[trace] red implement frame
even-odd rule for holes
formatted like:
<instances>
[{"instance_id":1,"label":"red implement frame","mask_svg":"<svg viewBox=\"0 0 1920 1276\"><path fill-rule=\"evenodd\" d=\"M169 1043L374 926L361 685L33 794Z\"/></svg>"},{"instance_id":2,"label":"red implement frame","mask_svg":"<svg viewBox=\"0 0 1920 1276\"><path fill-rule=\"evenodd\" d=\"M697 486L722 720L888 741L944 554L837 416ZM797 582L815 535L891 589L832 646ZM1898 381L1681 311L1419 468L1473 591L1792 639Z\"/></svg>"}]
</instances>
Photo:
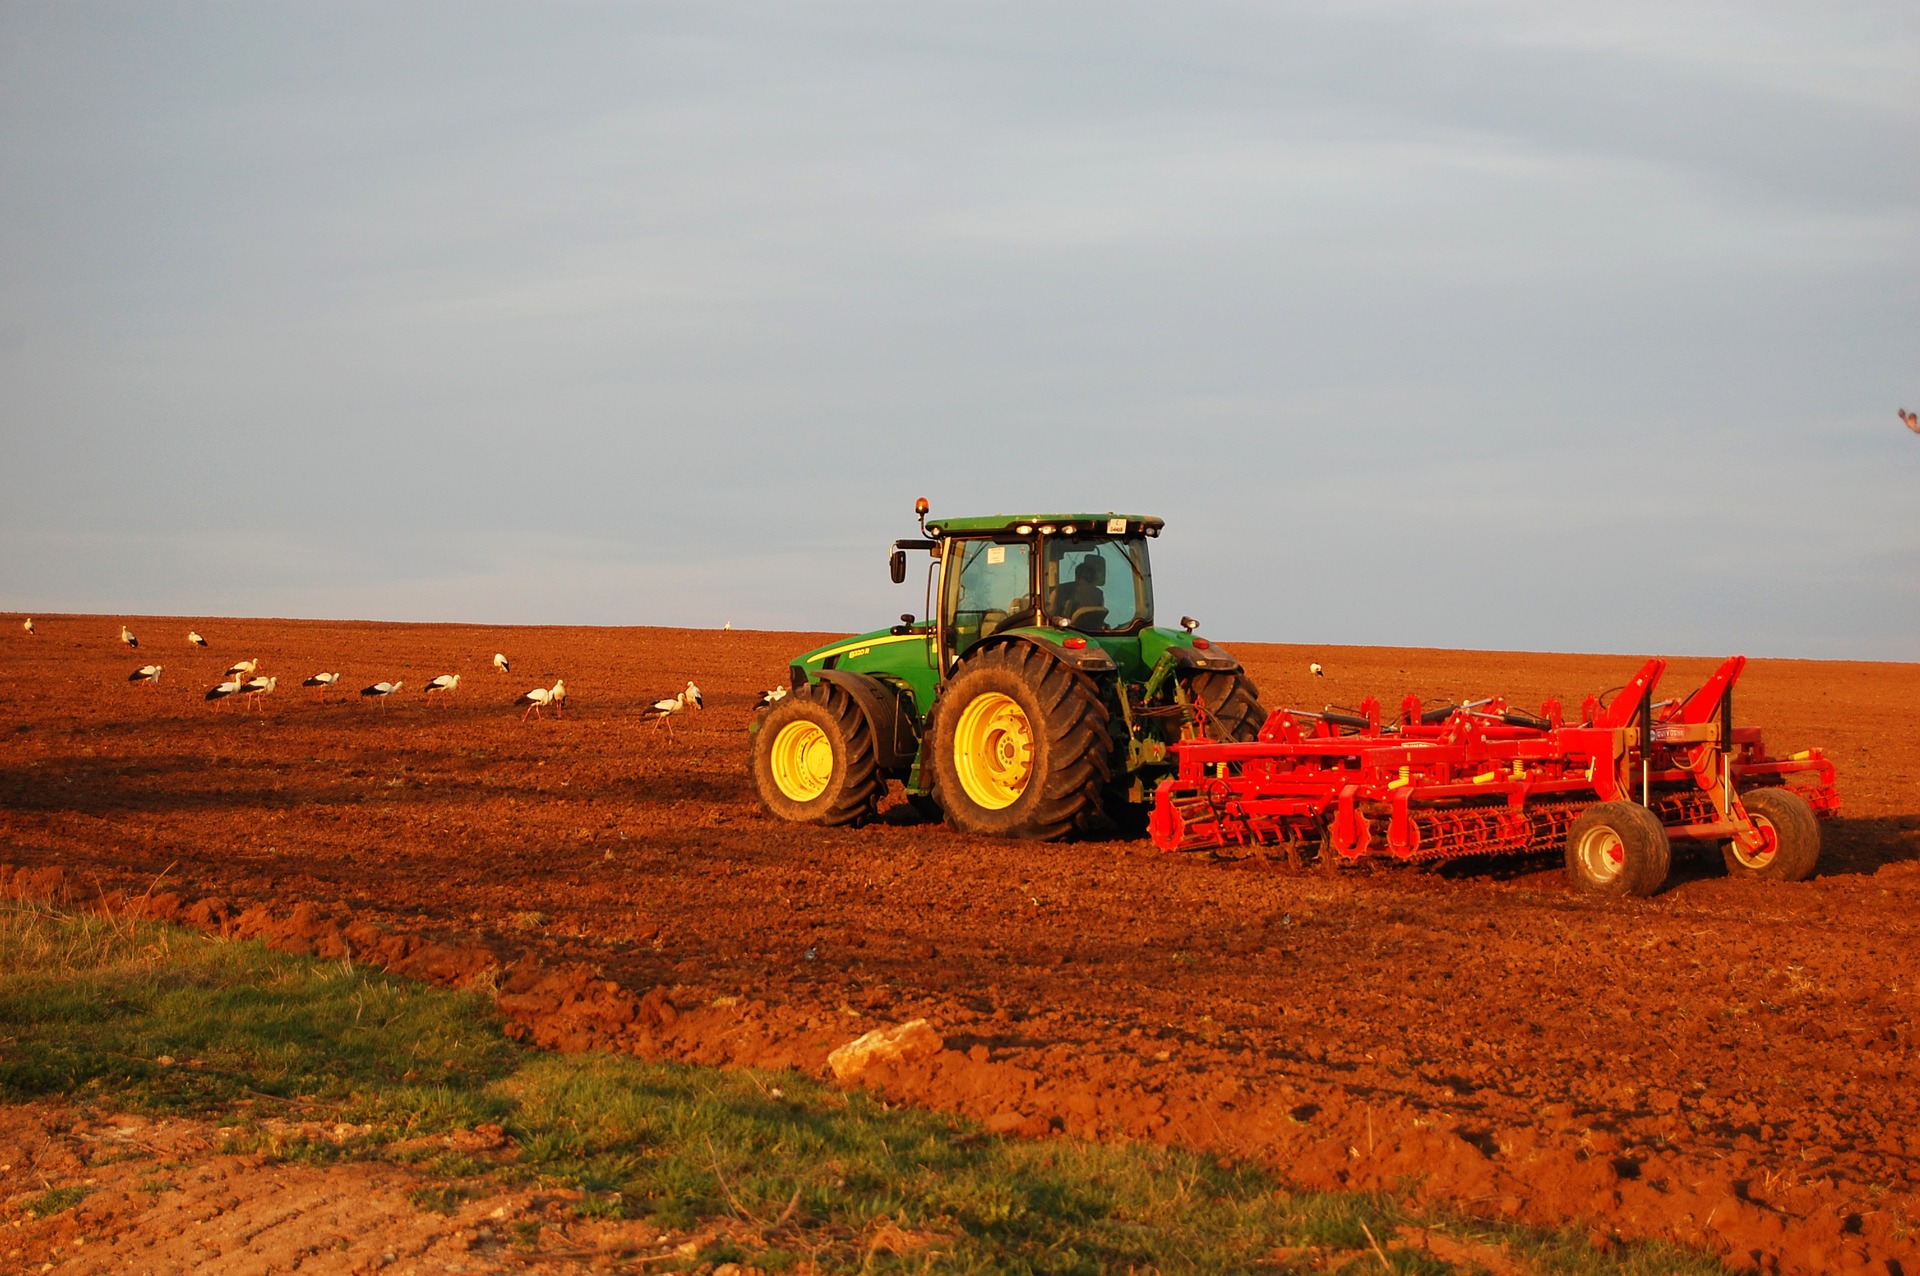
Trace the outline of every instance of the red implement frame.
<instances>
[{"instance_id":1,"label":"red implement frame","mask_svg":"<svg viewBox=\"0 0 1920 1276\"><path fill-rule=\"evenodd\" d=\"M1652 809L1673 839L1726 840L1758 853L1768 836L1749 819L1739 794L1757 787L1787 785L1795 775L1812 778L1795 788L1823 818L1839 810L1834 766L1815 748L1782 760L1767 756L1759 729L1732 725L1732 690L1747 660L1734 655L1685 700L1656 702L1653 697L1667 661L1651 658L1606 705L1591 696L1583 706L1580 725L1565 724L1559 703L1548 700L1539 716L1513 711L1497 698L1427 712L1413 696L1403 702L1399 723L1382 725L1379 703L1369 697L1358 714L1274 711L1253 743L1177 743L1178 772L1158 786L1150 827L1155 844L1167 851L1269 846L1354 860L1371 854L1414 862L1559 849L1579 813L1597 802L1631 800Z\"/></svg>"}]
</instances>

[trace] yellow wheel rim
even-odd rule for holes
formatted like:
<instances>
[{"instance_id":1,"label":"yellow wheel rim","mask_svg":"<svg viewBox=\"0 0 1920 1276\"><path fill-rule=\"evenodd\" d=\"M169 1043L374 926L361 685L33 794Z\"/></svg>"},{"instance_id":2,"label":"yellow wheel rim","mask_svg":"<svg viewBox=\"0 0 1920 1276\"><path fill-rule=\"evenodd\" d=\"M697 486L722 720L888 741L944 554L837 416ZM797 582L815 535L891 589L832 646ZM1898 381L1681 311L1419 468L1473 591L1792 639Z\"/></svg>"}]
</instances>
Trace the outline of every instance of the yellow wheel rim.
<instances>
[{"instance_id":1,"label":"yellow wheel rim","mask_svg":"<svg viewBox=\"0 0 1920 1276\"><path fill-rule=\"evenodd\" d=\"M1001 693L985 693L970 700L957 722L954 740L954 761L961 786L969 798L982 808L996 810L1011 806L1026 791L1033 769L1034 735L1029 720L1016 701Z\"/></svg>"},{"instance_id":2,"label":"yellow wheel rim","mask_svg":"<svg viewBox=\"0 0 1920 1276\"><path fill-rule=\"evenodd\" d=\"M780 728L772 743L770 759L773 779L781 794L796 802L812 801L825 793L832 777L833 753L831 742L823 729L812 721L796 720Z\"/></svg>"}]
</instances>

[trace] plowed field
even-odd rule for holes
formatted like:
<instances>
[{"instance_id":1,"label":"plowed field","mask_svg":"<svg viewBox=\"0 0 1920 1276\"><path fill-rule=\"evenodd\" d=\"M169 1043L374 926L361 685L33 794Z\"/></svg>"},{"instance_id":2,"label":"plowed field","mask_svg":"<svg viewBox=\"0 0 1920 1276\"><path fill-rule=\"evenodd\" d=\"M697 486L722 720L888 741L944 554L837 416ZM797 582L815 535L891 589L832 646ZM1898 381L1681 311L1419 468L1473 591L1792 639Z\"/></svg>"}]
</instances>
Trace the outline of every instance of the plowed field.
<instances>
[{"instance_id":1,"label":"plowed field","mask_svg":"<svg viewBox=\"0 0 1920 1276\"><path fill-rule=\"evenodd\" d=\"M1325 877L1258 861L1166 857L1143 841L1036 845L965 838L896 806L862 830L817 830L774 823L755 802L743 765L752 701L816 635L237 620L133 620L137 653L117 642L118 618L42 617L32 637L11 621L0 643L0 877L322 952L346 951L446 980L497 977L517 1032L558 1047L600 1045L702 1061L819 1067L830 1049L872 1027L925 1016L948 1049L871 1079L909 1100L972 1112L1002 1131L1176 1140L1270 1162L1305 1186L1400 1185L1490 1215L1700 1244L1740 1265L1800 1272L1917 1270L1920 1150L1915 1001L1920 972L1919 666L1754 660L1736 693L1739 720L1763 725L1776 752L1820 744L1838 761L1843 804L1816 880L1787 887L1728 880L1716 862L1681 860L1671 886L1653 900L1600 902L1571 894L1556 865L1536 863ZM1521 706L1617 686L1638 666L1628 657L1233 644L1272 706L1504 694ZM279 689L244 706L208 706L202 693L241 657L280 677ZM656 729L638 711L693 678L708 706ZM566 716L522 722L513 697L565 677ZM1664 687L1690 690L1717 661L1681 659ZM341 693L301 691L299 679L322 669L342 671ZM352 693L381 678L406 681L384 704ZM166 666L156 687L129 686L126 674L147 661ZM430 676L464 675L445 698L419 694ZM190 624L212 640L204 652L184 642Z\"/></svg>"}]
</instances>

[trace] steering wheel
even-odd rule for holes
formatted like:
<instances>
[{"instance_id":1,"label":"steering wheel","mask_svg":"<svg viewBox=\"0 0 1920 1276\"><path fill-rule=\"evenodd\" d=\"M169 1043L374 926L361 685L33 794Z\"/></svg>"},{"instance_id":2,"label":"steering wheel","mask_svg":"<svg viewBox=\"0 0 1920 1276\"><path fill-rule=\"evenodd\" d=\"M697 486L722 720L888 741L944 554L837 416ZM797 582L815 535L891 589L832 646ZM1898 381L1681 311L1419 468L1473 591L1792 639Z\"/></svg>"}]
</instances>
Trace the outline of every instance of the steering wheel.
<instances>
[{"instance_id":1,"label":"steering wheel","mask_svg":"<svg viewBox=\"0 0 1920 1276\"><path fill-rule=\"evenodd\" d=\"M1068 628L1092 630L1104 628L1108 610L1105 606L1090 605L1080 607L1074 610L1067 619L1066 624Z\"/></svg>"}]
</instances>

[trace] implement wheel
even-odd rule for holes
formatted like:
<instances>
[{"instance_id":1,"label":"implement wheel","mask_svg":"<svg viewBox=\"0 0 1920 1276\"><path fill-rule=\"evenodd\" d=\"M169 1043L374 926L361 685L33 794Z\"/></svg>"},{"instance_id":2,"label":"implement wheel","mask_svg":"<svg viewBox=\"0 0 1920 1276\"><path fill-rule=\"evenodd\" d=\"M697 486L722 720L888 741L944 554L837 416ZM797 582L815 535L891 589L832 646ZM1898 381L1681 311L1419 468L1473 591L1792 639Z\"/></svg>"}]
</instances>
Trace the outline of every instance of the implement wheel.
<instances>
[{"instance_id":1,"label":"implement wheel","mask_svg":"<svg viewBox=\"0 0 1920 1276\"><path fill-rule=\"evenodd\" d=\"M1258 690L1252 679L1243 672L1214 672L1202 671L1187 677L1186 684L1190 695L1204 704L1208 715L1206 739L1228 743L1256 740L1268 714L1258 702Z\"/></svg>"},{"instance_id":2,"label":"implement wheel","mask_svg":"<svg viewBox=\"0 0 1920 1276\"><path fill-rule=\"evenodd\" d=\"M967 662L938 701L931 726L935 791L951 825L969 833L1046 840L1100 824L1102 788L1111 776L1108 715L1091 682L1026 642L993 646Z\"/></svg>"},{"instance_id":3,"label":"implement wheel","mask_svg":"<svg viewBox=\"0 0 1920 1276\"><path fill-rule=\"evenodd\" d=\"M1817 817L1804 798L1784 787L1752 789L1738 795L1750 818L1767 843L1759 852L1750 852L1731 839L1724 845L1723 854L1730 875L1781 881L1802 881L1814 874L1821 850L1821 834Z\"/></svg>"},{"instance_id":4,"label":"implement wheel","mask_svg":"<svg viewBox=\"0 0 1920 1276\"><path fill-rule=\"evenodd\" d=\"M864 714L848 692L824 682L786 696L768 711L753 742L751 770L756 790L769 812L784 820L834 826L859 824L873 815L886 783L878 768L873 734Z\"/></svg>"},{"instance_id":5,"label":"implement wheel","mask_svg":"<svg viewBox=\"0 0 1920 1276\"><path fill-rule=\"evenodd\" d=\"M1568 831L1566 846L1566 871L1574 887L1589 893L1618 896L1649 896L1665 883L1671 867L1671 845L1659 818L1646 808L1630 801L1612 801L1595 804L1580 815Z\"/></svg>"}]
</instances>

